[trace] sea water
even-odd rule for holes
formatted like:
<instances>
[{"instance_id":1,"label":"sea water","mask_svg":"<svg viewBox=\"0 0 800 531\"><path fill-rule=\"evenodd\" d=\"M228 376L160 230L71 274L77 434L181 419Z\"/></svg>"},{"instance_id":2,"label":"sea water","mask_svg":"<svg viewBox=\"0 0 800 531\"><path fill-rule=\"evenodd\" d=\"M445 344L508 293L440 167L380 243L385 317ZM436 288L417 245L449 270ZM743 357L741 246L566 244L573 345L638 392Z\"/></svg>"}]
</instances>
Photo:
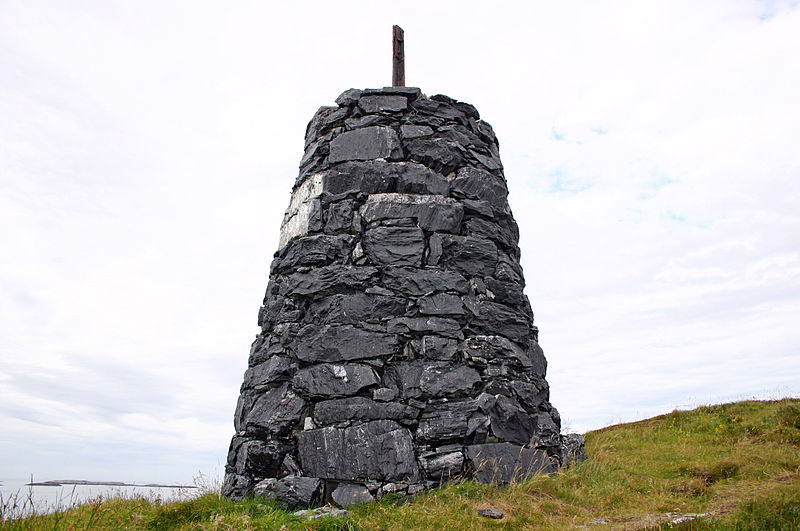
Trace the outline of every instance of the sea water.
<instances>
[{"instance_id":1,"label":"sea water","mask_svg":"<svg viewBox=\"0 0 800 531\"><path fill-rule=\"evenodd\" d=\"M164 487L85 485L63 484L59 486L29 486L30 478L8 478L0 480L0 509L3 519L17 519L34 513L38 514L49 513L70 508L75 505L95 500L116 497L128 498L141 497L152 500L158 499L162 502L169 502L190 499L200 494L200 489L183 487Z\"/></svg>"}]
</instances>

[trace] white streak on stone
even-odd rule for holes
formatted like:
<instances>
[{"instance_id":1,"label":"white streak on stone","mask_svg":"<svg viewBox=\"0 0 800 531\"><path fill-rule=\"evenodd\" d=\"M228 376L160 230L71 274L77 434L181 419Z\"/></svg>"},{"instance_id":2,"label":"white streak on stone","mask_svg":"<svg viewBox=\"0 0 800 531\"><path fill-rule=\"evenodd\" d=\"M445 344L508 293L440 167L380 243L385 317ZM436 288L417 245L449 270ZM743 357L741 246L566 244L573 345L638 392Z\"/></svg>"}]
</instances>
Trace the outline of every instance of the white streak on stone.
<instances>
[{"instance_id":1,"label":"white streak on stone","mask_svg":"<svg viewBox=\"0 0 800 531\"><path fill-rule=\"evenodd\" d=\"M281 227L279 243L279 250L282 250L291 240L303 236L308 233L308 228L310 216L314 205L314 201L317 201L323 190L323 178L322 174L315 174L304 181L293 193Z\"/></svg>"}]
</instances>

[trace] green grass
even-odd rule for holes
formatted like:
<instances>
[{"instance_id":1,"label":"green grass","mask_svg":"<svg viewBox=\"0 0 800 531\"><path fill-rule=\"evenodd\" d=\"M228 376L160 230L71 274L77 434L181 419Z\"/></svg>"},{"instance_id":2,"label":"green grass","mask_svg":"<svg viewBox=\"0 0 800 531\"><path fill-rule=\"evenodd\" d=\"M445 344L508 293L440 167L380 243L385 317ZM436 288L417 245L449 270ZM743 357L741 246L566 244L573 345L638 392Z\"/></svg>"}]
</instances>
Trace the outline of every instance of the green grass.
<instances>
[{"instance_id":1,"label":"green grass","mask_svg":"<svg viewBox=\"0 0 800 531\"><path fill-rule=\"evenodd\" d=\"M643 421L613 426L585 434L589 460L555 474L504 487L461 482L418 496L412 504L398 504L395 496L351 509L348 519L305 521L266 502L255 500L232 502L210 492L190 501L161 503L157 500L133 499L98 500L56 514L40 515L0 525L0 529L127 529L140 530L305 529L333 530L504 529L566 529L589 525L589 529L800 529L800 400L785 400L768 402L740 402L675 412ZM502 520L491 520L477 516L477 509L491 506L506 513ZM670 523L674 517L692 513L710 513L705 517L675 525ZM602 518L605 524L588 525Z\"/></svg>"}]
</instances>

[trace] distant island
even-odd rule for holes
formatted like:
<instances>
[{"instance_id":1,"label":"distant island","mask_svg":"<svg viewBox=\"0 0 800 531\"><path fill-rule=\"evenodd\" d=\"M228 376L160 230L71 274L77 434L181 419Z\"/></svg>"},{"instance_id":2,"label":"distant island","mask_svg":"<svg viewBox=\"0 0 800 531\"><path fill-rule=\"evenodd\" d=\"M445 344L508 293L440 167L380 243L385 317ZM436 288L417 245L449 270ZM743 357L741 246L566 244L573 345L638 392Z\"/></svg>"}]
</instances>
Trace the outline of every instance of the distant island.
<instances>
[{"instance_id":1,"label":"distant island","mask_svg":"<svg viewBox=\"0 0 800 531\"><path fill-rule=\"evenodd\" d=\"M101 486L136 487L163 488L182 488L193 489L198 487L191 485L165 484L152 483L144 484L120 482L116 481L98 481L76 480L49 480L40 482L32 482L25 484L28 486L49 486L58 487L66 485Z\"/></svg>"}]
</instances>

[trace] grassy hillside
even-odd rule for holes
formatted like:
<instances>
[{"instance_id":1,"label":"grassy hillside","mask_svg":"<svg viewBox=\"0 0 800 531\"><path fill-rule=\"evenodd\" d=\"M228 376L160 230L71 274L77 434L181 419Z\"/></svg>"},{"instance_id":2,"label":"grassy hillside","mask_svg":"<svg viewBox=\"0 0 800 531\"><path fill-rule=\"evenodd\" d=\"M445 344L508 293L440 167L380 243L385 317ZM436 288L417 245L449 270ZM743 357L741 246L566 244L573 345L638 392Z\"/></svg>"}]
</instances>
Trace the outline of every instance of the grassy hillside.
<instances>
[{"instance_id":1,"label":"grassy hillside","mask_svg":"<svg viewBox=\"0 0 800 531\"><path fill-rule=\"evenodd\" d=\"M0 529L122 529L191 530L254 529L386 529L565 529L582 527L596 529L800 529L800 399L769 402L741 402L676 412L639 422L617 425L585 434L589 460L556 475L539 477L507 488L464 482L418 496L411 504L393 497L351 509L348 519L325 519L309 522L256 500L233 503L210 492L192 501L164 504L142 499L101 500L57 514L39 516L0 525ZM498 521L478 516L477 510L489 507L501 510L506 516ZM671 523L684 515L704 513L703 517L676 524Z\"/></svg>"}]
</instances>

